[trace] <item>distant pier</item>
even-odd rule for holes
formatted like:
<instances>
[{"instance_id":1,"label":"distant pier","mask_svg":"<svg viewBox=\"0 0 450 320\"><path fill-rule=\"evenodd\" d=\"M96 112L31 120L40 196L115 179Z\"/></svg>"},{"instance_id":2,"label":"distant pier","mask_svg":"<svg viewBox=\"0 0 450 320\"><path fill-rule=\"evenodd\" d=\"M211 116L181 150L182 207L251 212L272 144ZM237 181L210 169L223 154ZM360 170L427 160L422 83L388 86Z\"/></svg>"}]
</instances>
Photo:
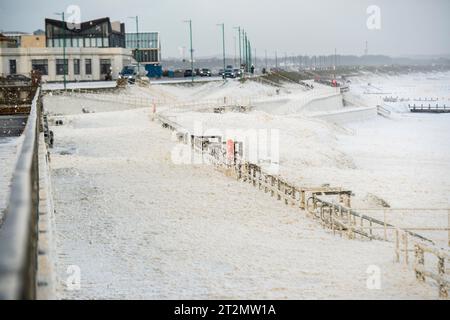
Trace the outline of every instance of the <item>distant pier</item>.
<instances>
[{"instance_id":1,"label":"distant pier","mask_svg":"<svg viewBox=\"0 0 450 320\"><path fill-rule=\"evenodd\" d=\"M437 104L433 105L430 104L426 105L422 105L424 104L419 105L413 104L414 105L409 104L408 105L410 112L417 113L450 113L450 107L444 104L442 105Z\"/></svg>"}]
</instances>

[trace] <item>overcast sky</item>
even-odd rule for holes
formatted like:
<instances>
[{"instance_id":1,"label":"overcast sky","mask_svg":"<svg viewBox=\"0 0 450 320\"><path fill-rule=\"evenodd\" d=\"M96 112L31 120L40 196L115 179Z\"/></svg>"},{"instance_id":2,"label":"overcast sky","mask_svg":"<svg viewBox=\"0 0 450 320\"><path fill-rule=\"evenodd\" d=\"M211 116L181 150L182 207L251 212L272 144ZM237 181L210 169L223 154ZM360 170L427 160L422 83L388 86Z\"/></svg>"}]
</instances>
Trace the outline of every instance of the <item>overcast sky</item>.
<instances>
[{"instance_id":1,"label":"overcast sky","mask_svg":"<svg viewBox=\"0 0 450 320\"><path fill-rule=\"evenodd\" d=\"M79 5L83 21L109 16L113 20L120 20L126 23L127 32L135 32L135 22L126 17L140 15L140 31L161 31L163 57L180 57L180 47L189 47L188 25L182 20L193 19L194 47L196 56L205 56L218 55L222 49L221 31L217 24L224 22L226 27L226 46L228 55L234 55L235 45L234 39L238 34L232 27L241 26L248 32L259 57L267 50L269 56L273 56L276 49L280 55L289 54L332 54L337 47L338 53L363 55L366 39L369 44L369 53L393 55L450 54L450 0L273 0L77 0L0 0L0 30L7 31L11 30L31 32L39 28L44 29L44 21L45 17L56 18L54 13L63 11L70 5ZM370 5L377 5L381 10L381 30L368 30L366 22L370 15L365 12Z\"/></svg>"}]
</instances>

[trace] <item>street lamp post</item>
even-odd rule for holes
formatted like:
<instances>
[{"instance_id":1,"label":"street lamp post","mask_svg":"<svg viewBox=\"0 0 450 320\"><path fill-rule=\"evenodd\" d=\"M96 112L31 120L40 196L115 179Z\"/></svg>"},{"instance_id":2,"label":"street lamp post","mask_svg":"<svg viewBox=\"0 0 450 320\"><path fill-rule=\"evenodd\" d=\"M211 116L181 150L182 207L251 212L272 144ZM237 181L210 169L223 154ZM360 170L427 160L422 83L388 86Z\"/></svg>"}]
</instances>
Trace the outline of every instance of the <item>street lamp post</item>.
<instances>
[{"instance_id":1,"label":"street lamp post","mask_svg":"<svg viewBox=\"0 0 450 320\"><path fill-rule=\"evenodd\" d=\"M244 35L244 52L245 68L245 72L248 72L248 46L247 35L244 30L243 37Z\"/></svg>"},{"instance_id":2,"label":"street lamp post","mask_svg":"<svg viewBox=\"0 0 450 320\"><path fill-rule=\"evenodd\" d=\"M265 68L267 72L268 67L267 50L265 50Z\"/></svg>"},{"instance_id":3,"label":"street lamp post","mask_svg":"<svg viewBox=\"0 0 450 320\"><path fill-rule=\"evenodd\" d=\"M183 22L189 23L190 37L190 49L191 75L191 81L194 82L194 59L193 52L194 54L193 45L193 39L192 24L192 20L190 19Z\"/></svg>"},{"instance_id":4,"label":"street lamp post","mask_svg":"<svg viewBox=\"0 0 450 320\"><path fill-rule=\"evenodd\" d=\"M222 38L223 56L223 70L225 76L226 64L226 59L225 42L225 24L223 23L217 25L222 27ZM225 77L224 75L224 79L226 79Z\"/></svg>"},{"instance_id":5,"label":"street lamp post","mask_svg":"<svg viewBox=\"0 0 450 320\"><path fill-rule=\"evenodd\" d=\"M136 17L128 17L131 19L135 19L136 25L136 58L138 65L138 76L140 73L140 66L139 55L140 43L139 26L139 20L138 16L134 16Z\"/></svg>"},{"instance_id":6,"label":"street lamp post","mask_svg":"<svg viewBox=\"0 0 450 320\"><path fill-rule=\"evenodd\" d=\"M253 61L254 70L256 71L257 65L257 52L255 47L254 49L254 61L253 59L254 63Z\"/></svg>"},{"instance_id":7,"label":"street lamp post","mask_svg":"<svg viewBox=\"0 0 450 320\"><path fill-rule=\"evenodd\" d=\"M237 28L239 35L239 69L241 68L242 64L242 48L241 43L242 45L241 36L241 27L239 26L240 27L235 27L236 30Z\"/></svg>"},{"instance_id":8,"label":"street lamp post","mask_svg":"<svg viewBox=\"0 0 450 320\"><path fill-rule=\"evenodd\" d=\"M276 50L275 53L275 68L278 69L278 55Z\"/></svg>"},{"instance_id":9,"label":"street lamp post","mask_svg":"<svg viewBox=\"0 0 450 320\"><path fill-rule=\"evenodd\" d=\"M66 56L66 36L65 32L66 28L65 19L65 12L61 12L63 13L56 13L54 14L62 16L62 22L63 42L63 76L64 90L66 90L67 86L67 79L66 75L67 71Z\"/></svg>"}]
</instances>

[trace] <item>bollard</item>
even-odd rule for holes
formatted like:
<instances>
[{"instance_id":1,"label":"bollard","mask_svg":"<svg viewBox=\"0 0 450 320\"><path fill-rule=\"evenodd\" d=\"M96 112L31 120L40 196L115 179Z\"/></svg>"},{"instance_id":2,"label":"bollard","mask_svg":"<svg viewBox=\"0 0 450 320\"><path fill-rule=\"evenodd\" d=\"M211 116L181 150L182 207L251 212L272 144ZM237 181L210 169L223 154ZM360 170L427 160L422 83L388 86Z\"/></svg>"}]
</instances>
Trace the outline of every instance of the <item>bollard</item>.
<instances>
[{"instance_id":1,"label":"bollard","mask_svg":"<svg viewBox=\"0 0 450 320\"><path fill-rule=\"evenodd\" d=\"M409 264L409 260L408 243L408 237L407 232L404 232L404 236L403 234L404 239L404 243L405 259L405 264L407 265Z\"/></svg>"},{"instance_id":2,"label":"bollard","mask_svg":"<svg viewBox=\"0 0 450 320\"><path fill-rule=\"evenodd\" d=\"M439 296L442 298L448 298L448 293L445 280L444 281L445 273L445 258L441 256L438 256L438 269L439 279L441 279L441 281L439 281Z\"/></svg>"},{"instance_id":3,"label":"bollard","mask_svg":"<svg viewBox=\"0 0 450 320\"><path fill-rule=\"evenodd\" d=\"M400 261L400 256L399 239L399 231L397 228L395 231L396 240L395 241L395 252L396 258L395 260L398 264Z\"/></svg>"}]
</instances>

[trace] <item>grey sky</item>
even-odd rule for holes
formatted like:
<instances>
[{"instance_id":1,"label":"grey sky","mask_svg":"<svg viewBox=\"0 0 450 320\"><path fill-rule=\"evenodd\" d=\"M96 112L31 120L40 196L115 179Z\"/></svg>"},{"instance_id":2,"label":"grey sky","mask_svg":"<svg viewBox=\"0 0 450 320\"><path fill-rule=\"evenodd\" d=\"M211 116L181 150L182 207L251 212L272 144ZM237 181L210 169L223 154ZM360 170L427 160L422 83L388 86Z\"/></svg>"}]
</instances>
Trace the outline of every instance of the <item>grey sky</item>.
<instances>
[{"instance_id":1,"label":"grey sky","mask_svg":"<svg viewBox=\"0 0 450 320\"><path fill-rule=\"evenodd\" d=\"M221 36L220 29L216 24L224 22L226 26L226 43L228 55L234 55L234 38L238 33L232 28L239 25L245 28L251 38L259 57L266 48L270 57L276 48L281 56L286 52L290 54L331 54L336 46L338 53L362 55L365 41L369 41L369 52L373 54L403 55L432 54L450 54L450 0L269 0L77 0L42 0L38 1L22 0L0 0L0 30L34 31L39 28L44 28L44 17L54 17L54 12L61 11L73 4L80 6L83 21L108 16L115 20L125 21L128 32L135 32L134 21L126 17L140 15L140 31L161 31L163 56L180 57L179 47L188 47L189 43L188 26L182 20L192 19L194 31L194 49L197 56L218 55L221 51ZM381 30L368 30L366 23L368 16L366 10L369 5L378 5L381 10Z\"/></svg>"}]
</instances>

